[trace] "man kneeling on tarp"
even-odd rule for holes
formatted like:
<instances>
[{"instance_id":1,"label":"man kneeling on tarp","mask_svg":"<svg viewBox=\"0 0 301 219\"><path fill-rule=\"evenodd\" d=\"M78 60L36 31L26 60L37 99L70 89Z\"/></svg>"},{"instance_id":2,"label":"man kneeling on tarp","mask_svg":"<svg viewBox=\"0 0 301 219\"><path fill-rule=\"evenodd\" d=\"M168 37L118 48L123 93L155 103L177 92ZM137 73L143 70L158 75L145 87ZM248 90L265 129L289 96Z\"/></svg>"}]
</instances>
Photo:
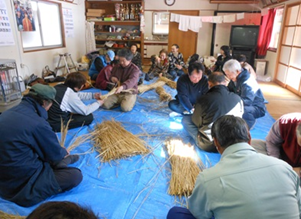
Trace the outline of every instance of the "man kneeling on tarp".
<instances>
[{"instance_id":1,"label":"man kneeling on tarp","mask_svg":"<svg viewBox=\"0 0 301 219\"><path fill-rule=\"evenodd\" d=\"M47 110L52 106L52 101L55 97L56 91L54 88L47 85L35 84L30 91L22 100L20 104L4 112L0 116L0 197L22 206L32 206L42 201L51 196L71 189L79 184L82 180L82 174L79 169L71 167L67 167L67 165L75 162L79 159L79 155L69 155L68 151L60 146L56 135L47 121Z\"/></svg>"}]
</instances>

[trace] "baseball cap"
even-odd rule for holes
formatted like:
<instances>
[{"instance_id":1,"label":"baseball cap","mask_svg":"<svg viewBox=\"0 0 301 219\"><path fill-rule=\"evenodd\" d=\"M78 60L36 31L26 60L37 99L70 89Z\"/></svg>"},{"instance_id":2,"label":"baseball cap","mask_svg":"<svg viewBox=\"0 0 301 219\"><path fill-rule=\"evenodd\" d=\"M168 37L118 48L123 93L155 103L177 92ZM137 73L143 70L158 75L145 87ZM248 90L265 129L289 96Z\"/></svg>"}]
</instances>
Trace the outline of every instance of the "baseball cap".
<instances>
[{"instance_id":1,"label":"baseball cap","mask_svg":"<svg viewBox=\"0 0 301 219\"><path fill-rule=\"evenodd\" d=\"M56 92L55 88L52 87L48 85L44 85L39 83L36 84L31 87L31 89L30 93L32 93L40 96L45 99L50 100L54 100L55 98Z\"/></svg>"},{"instance_id":2,"label":"baseball cap","mask_svg":"<svg viewBox=\"0 0 301 219\"><path fill-rule=\"evenodd\" d=\"M108 55L111 61L114 60L115 55L114 51L110 50L108 50L106 54Z\"/></svg>"}]
</instances>

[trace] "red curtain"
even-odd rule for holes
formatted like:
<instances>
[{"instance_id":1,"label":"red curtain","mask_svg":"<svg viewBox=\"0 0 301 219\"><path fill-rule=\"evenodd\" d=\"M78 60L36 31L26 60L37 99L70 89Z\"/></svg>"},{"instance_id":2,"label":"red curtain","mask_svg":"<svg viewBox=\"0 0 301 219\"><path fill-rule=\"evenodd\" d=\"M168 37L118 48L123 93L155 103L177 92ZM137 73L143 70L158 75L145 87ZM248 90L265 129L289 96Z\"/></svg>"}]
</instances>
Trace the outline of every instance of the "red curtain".
<instances>
[{"instance_id":1,"label":"red curtain","mask_svg":"<svg viewBox=\"0 0 301 219\"><path fill-rule=\"evenodd\" d=\"M266 55L267 51L270 41L273 28L273 24L276 13L276 9L270 9L268 12L268 14L262 17L262 22L260 27L257 45L257 52L256 50L257 57L263 57Z\"/></svg>"}]
</instances>

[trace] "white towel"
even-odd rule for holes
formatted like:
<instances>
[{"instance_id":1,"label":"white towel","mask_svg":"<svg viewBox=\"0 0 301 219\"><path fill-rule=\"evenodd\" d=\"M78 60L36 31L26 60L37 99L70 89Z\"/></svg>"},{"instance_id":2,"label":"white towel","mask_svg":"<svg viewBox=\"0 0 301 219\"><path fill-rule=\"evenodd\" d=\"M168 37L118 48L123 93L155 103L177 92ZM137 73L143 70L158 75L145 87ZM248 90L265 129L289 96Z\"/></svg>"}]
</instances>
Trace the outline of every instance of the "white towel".
<instances>
[{"instance_id":1,"label":"white towel","mask_svg":"<svg viewBox=\"0 0 301 219\"><path fill-rule=\"evenodd\" d=\"M179 23L180 17L180 15L178 14L171 13L170 20L171 22L175 22Z\"/></svg>"},{"instance_id":2,"label":"white towel","mask_svg":"<svg viewBox=\"0 0 301 219\"><path fill-rule=\"evenodd\" d=\"M236 21L236 17L235 14L231 14L229 15L224 15L223 18L223 22L226 23L231 23Z\"/></svg>"},{"instance_id":3,"label":"white towel","mask_svg":"<svg viewBox=\"0 0 301 219\"><path fill-rule=\"evenodd\" d=\"M213 21L213 17L211 16L201 16L202 22L208 22L212 23Z\"/></svg>"},{"instance_id":4,"label":"white towel","mask_svg":"<svg viewBox=\"0 0 301 219\"><path fill-rule=\"evenodd\" d=\"M245 15L244 13L238 13L237 15L236 13L237 20L244 19Z\"/></svg>"},{"instance_id":5,"label":"white towel","mask_svg":"<svg viewBox=\"0 0 301 219\"><path fill-rule=\"evenodd\" d=\"M202 25L201 17L197 16L189 16L189 25L188 29L194 32L197 32L198 34L200 27L201 29Z\"/></svg>"},{"instance_id":6,"label":"white towel","mask_svg":"<svg viewBox=\"0 0 301 219\"><path fill-rule=\"evenodd\" d=\"M223 21L223 17L221 16L214 16L213 18L212 16L213 23L222 23Z\"/></svg>"},{"instance_id":7,"label":"white towel","mask_svg":"<svg viewBox=\"0 0 301 219\"><path fill-rule=\"evenodd\" d=\"M184 31L188 31L189 23L189 17L191 16L181 15L180 14L179 29L179 30Z\"/></svg>"}]
</instances>

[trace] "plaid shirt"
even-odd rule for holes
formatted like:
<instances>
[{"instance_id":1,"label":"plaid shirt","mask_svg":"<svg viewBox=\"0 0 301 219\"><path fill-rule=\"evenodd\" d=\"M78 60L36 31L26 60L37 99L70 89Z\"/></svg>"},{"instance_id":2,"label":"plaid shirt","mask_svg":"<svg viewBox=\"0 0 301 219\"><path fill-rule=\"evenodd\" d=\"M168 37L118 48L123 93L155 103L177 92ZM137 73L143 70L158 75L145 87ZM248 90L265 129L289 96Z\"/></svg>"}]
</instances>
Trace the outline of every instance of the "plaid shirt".
<instances>
[{"instance_id":1,"label":"plaid shirt","mask_svg":"<svg viewBox=\"0 0 301 219\"><path fill-rule=\"evenodd\" d=\"M185 67L185 65L182 53L178 53L177 57L176 58L172 52L171 51L168 55L169 63L169 70L172 70L176 68L175 64L178 64L184 67Z\"/></svg>"}]
</instances>

